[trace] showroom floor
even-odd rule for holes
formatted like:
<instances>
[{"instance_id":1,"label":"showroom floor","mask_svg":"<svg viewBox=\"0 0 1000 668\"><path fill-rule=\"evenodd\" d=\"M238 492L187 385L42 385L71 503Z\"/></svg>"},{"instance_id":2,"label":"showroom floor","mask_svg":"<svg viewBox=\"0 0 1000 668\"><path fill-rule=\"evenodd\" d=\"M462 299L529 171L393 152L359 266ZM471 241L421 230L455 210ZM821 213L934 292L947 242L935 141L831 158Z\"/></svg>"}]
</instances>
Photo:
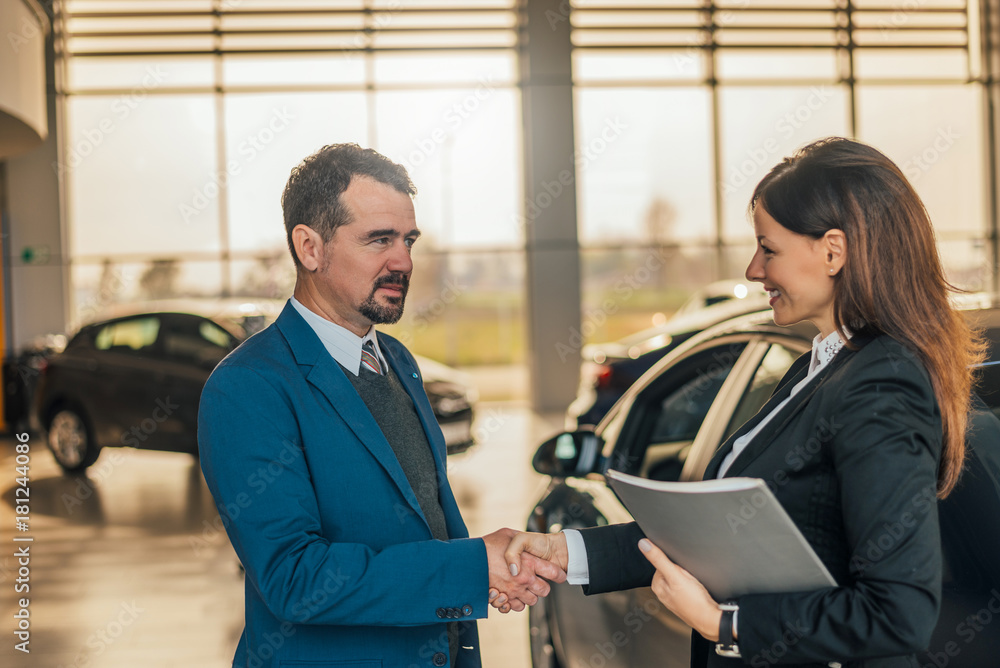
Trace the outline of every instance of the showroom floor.
<instances>
[{"instance_id":1,"label":"showroom floor","mask_svg":"<svg viewBox=\"0 0 1000 668\"><path fill-rule=\"evenodd\" d=\"M107 449L85 478L62 476L45 446L36 436L30 444L28 532L16 531L14 512L15 463L14 440L5 436L0 442L3 521L0 527L0 614L3 643L0 664L20 668L222 668L229 666L243 620L242 574L224 533L220 533L212 501L195 460L186 455L119 449ZM561 428L561 415L543 419L517 403L480 403L476 429L480 443L469 452L449 458L449 476L472 535L482 535L502 526L523 527L525 520L545 481L530 469L530 457L540 440ZM528 666L527 614L502 616L495 613L480 625L484 667ZM15 650L14 618L20 597L30 598L30 655ZM15 550L29 545L29 592L14 593L20 578ZM31 537L31 543L13 539Z\"/></svg>"}]
</instances>

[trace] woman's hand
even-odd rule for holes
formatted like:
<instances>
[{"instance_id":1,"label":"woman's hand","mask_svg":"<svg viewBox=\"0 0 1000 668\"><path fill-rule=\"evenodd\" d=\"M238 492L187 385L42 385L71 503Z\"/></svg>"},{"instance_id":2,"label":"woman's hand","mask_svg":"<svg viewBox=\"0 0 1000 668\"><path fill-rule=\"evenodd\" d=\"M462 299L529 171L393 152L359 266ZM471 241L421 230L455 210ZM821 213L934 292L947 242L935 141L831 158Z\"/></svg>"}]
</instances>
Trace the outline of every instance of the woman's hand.
<instances>
[{"instance_id":1,"label":"woman's hand","mask_svg":"<svg viewBox=\"0 0 1000 668\"><path fill-rule=\"evenodd\" d=\"M543 560L549 561L556 565L564 571L568 570L568 551L566 537L563 533L545 534L539 533L519 532L510 542L504 554L512 575L517 576L521 569L521 559L522 553L527 553Z\"/></svg>"},{"instance_id":2,"label":"woman's hand","mask_svg":"<svg viewBox=\"0 0 1000 668\"><path fill-rule=\"evenodd\" d=\"M652 590L659 600L682 620L708 640L714 642L718 641L722 613L715 601L700 582L688 572L671 561L660 549L644 538L637 543L644 555L657 569L652 582Z\"/></svg>"}]
</instances>

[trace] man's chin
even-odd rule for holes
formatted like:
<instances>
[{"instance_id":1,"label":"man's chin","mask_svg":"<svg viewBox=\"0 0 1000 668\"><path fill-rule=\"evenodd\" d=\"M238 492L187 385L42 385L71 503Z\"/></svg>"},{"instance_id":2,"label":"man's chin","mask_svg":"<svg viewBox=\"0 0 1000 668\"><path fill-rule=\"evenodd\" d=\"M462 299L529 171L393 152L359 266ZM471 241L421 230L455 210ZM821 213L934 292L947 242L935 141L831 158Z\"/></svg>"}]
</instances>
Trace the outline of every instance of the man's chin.
<instances>
[{"instance_id":1,"label":"man's chin","mask_svg":"<svg viewBox=\"0 0 1000 668\"><path fill-rule=\"evenodd\" d=\"M396 303L382 304L364 304L358 311L374 324L395 324L401 319L404 310L402 298L395 298Z\"/></svg>"}]
</instances>

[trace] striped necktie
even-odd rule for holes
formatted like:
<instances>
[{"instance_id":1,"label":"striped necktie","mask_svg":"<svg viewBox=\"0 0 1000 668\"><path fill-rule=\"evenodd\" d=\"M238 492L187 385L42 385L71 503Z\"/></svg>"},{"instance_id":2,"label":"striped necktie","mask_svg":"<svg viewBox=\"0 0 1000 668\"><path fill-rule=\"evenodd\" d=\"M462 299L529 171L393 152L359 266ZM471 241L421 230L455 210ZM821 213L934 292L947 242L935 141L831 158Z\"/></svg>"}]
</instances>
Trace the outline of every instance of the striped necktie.
<instances>
[{"instance_id":1,"label":"striped necktie","mask_svg":"<svg viewBox=\"0 0 1000 668\"><path fill-rule=\"evenodd\" d=\"M381 365L376 354L373 342L371 339L367 339L363 344L362 349L361 361L363 366L369 370L379 375L382 375L382 370Z\"/></svg>"}]
</instances>

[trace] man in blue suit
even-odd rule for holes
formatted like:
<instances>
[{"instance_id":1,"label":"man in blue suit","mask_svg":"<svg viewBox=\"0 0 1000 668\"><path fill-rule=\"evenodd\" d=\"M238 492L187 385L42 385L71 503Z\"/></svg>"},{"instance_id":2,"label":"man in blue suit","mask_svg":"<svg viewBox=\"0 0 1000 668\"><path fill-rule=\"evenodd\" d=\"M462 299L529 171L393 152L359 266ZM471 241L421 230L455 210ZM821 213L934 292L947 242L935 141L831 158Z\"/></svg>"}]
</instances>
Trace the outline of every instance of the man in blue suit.
<instances>
[{"instance_id":1,"label":"man in blue suit","mask_svg":"<svg viewBox=\"0 0 1000 668\"><path fill-rule=\"evenodd\" d=\"M343 144L324 147L294 169L282 197L287 239L298 271L294 294L274 324L241 345L216 368L203 391L199 417L199 445L203 470L234 548L246 570L245 625L233 663L240 668L278 667L481 666L476 619L487 617L489 587L512 594L511 607L519 610L548 593L548 584L534 573L560 581L565 575L546 561L525 562L524 572L512 577L502 554L514 531L505 530L470 539L446 476L446 448L412 356L395 338L375 333L374 324L395 323L401 316L412 270L411 247L419 235L411 198L416 192L404 169L372 150Z\"/></svg>"}]
</instances>

